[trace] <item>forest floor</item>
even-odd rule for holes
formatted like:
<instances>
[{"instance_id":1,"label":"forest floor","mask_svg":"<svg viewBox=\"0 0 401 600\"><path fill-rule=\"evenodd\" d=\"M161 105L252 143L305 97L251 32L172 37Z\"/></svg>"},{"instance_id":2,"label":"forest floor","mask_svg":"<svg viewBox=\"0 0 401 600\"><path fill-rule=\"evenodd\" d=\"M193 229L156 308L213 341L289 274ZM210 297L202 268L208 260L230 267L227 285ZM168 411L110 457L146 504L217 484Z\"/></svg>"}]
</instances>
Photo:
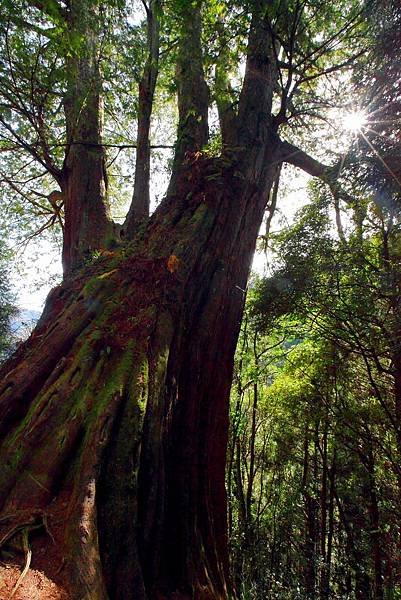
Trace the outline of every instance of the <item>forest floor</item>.
<instances>
[{"instance_id":1,"label":"forest floor","mask_svg":"<svg viewBox=\"0 0 401 600\"><path fill-rule=\"evenodd\" d=\"M46 576L42 571L34 568L30 568L13 594L13 591L24 567L24 564L8 564L0 563L0 600L67 600L67 596L63 590L53 581Z\"/></svg>"}]
</instances>

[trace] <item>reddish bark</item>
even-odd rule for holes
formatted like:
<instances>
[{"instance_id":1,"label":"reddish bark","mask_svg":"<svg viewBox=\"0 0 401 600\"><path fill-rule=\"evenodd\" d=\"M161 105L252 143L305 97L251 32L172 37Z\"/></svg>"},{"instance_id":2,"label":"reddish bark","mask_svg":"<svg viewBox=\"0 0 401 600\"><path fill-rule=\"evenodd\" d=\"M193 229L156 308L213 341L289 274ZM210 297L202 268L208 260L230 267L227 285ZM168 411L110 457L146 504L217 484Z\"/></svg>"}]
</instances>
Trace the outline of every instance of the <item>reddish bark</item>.
<instances>
[{"instance_id":1,"label":"reddish bark","mask_svg":"<svg viewBox=\"0 0 401 600\"><path fill-rule=\"evenodd\" d=\"M96 4L80 0L75 0L69 4L65 17L67 30L72 39L79 40L78 47L73 46L65 58L65 66L67 85L64 101L67 143L63 168L59 180L64 198L64 207L65 221L62 259L64 272L67 273L81 266L86 260L90 259L95 251L107 246L107 240L113 237L113 227L108 213L107 194L107 177L105 163L105 150L102 145L103 121L102 79L100 72L100 49L99 16Z\"/></svg>"},{"instance_id":2,"label":"reddish bark","mask_svg":"<svg viewBox=\"0 0 401 600\"><path fill-rule=\"evenodd\" d=\"M149 138L154 95L158 73L159 49L159 14L161 10L161 0L151 0L146 10L148 27L147 32L147 46L148 54L142 77L139 84L138 105L138 129L133 200L124 225L124 233L130 237L134 234L138 225L149 217L150 197L149 185L150 181L150 142Z\"/></svg>"},{"instance_id":3,"label":"reddish bark","mask_svg":"<svg viewBox=\"0 0 401 600\"><path fill-rule=\"evenodd\" d=\"M228 400L234 352L243 306L243 292L273 170L272 146L265 153L261 187L251 180L251 168L226 167L224 161L195 159L181 169L175 193L166 199L152 219L142 239L136 239L136 251L127 258L124 248L118 256L104 258L54 292L40 325L5 370L0 402L7 434L1 447L4 467L0 484L3 512L20 517L39 510L46 516L50 532L57 531L56 550L44 527L37 530L39 548L52 548L52 563L43 566L48 578L61 581L71 598L144 598L171 597L226 598L228 582L224 473L228 418ZM140 370L146 362L148 377ZM173 254L179 262L168 263Z\"/></svg>"}]
</instances>

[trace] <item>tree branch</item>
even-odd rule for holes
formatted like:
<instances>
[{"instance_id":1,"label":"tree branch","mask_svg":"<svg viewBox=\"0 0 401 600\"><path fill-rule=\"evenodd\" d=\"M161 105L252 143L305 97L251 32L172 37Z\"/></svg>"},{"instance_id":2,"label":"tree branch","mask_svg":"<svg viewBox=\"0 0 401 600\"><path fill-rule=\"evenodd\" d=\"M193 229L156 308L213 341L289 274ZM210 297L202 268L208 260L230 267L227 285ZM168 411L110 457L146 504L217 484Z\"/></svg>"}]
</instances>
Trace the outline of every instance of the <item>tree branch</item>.
<instances>
[{"instance_id":1,"label":"tree branch","mask_svg":"<svg viewBox=\"0 0 401 600\"><path fill-rule=\"evenodd\" d=\"M326 165L318 161L296 146L286 141L281 141L280 153L282 161L293 165L301 169L312 176L317 177L327 183L332 183L337 177L338 170L337 165L331 166Z\"/></svg>"},{"instance_id":2,"label":"tree branch","mask_svg":"<svg viewBox=\"0 0 401 600\"><path fill-rule=\"evenodd\" d=\"M4 173L0 172L0 176L4 182L6 182L11 188L14 191L20 195L29 203L36 208L42 210L46 214L53 214L53 210L49 206L45 206L42 204L37 202L31 198L23 191L8 177ZM43 197L48 198L44 194Z\"/></svg>"},{"instance_id":3,"label":"tree branch","mask_svg":"<svg viewBox=\"0 0 401 600\"><path fill-rule=\"evenodd\" d=\"M283 162L286 162L301 169L310 175L318 178L328 185L334 200L334 205L338 235L341 243L346 245L346 239L341 221L340 206L340 199L343 199L346 203L350 204L353 199L340 185L337 181L341 171L341 167L342 163L337 163L331 166L321 163L296 146L285 141L281 141L281 157Z\"/></svg>"},{"instance_id":4,"label":"tree branch","mask_svg":"<svg viewBox=\"0 0 401 600\"><path fill-rule=\"evenodd\" d=\"M87 142L76 140L78 141L72 141L69 143L65 143L51 144L50 147L64 147L68 146L79 145L96 148L96 147L109 148L116 148L121 150L126 149L135 149L138 147L138 143L126 144L98 143L92 142ZM160 144L152 145L148 146L152 149L174 149L175 147L174 145Z\"/></svg>"},{"instance_id":5,"label":"tree branch","mask_svg":"<svg viewBox=\"0 0 401 600\"><path fill-rule=\"evenodd\" d=\"M299 88L303 84L314 80L320 77L336 72L345 68L351 66L354 61L367 52L367 49L362 49L362 50L353 55L346 60L342 62L321 70L311 75L307 76L301 76L294 86L294 90Z\"/></svg>"},{"instance_id":6,"label":"tree branch","mask_svg":"<svg viewBox=\"0 0 401 600\"><path fill-rule=\"evenodd\" d=\"M299 67L306 64L311 61L314 56L314 60L322 55L330 45L333 42L339 39L343 34L348 33L348 30L354 28L359 23L358 19L361 18L363 12L364 11L360 10L355 14L338 30L329 37L319 46L313 50L308 54L302 57L302 60L297 63L296 68L299 69Z\"/></svg>"},{"instance_id":7,"label":"tree branch","mask_svg":"<svg viewBox=\"0 0 401 600\"><path fill-rule=\"evenodd\" d=\"M34 145L27 142L4 120L0 113L0 122L3 126L11 135L18 143L20 147L21 147L34 157L34 159L38 161L42 166L48 170L45 162L38 152L35 150Z\"/></svg>"},{"instance_id":8,"label":"tree branch","mask_svg":"<svg viewBox=\"0 0 401 600\"><path fill-rule=\"evenodd\" d=\"M40 11L45 14L49 17L53 19L65 19L66 15L66 10L61 6L57 0L43 0L45 1L37 0L31 0L30 3L32 7L36 8Z\"/></svg>"}]
</instances>

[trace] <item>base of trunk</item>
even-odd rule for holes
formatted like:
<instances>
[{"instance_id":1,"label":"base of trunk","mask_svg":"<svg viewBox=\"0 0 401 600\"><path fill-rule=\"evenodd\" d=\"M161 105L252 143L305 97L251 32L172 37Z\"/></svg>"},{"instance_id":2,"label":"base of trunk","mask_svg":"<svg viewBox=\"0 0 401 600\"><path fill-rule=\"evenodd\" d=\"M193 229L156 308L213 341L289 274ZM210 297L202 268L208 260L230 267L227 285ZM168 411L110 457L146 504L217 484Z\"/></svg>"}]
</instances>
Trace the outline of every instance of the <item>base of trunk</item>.
<instances>
[{"instance_id":1,"label":"base of trunk","mask_svg":"<svg viewBox=\"0 0 401 600\"><path fill-rule=\"evenodd\" d=\"M5 437L1 445L0 497L3 501L0 522L0 546L5 550L20 534L32 547L32 569L23 577L26 585L41 570L46 578L45 590L53 583L70 600L227 600L229 593L225 477L225 461L228 427L228 405L235 347L242 315L247 277L275 163L267 169L262 188L249 181L249 175L217 159L199 159L197 155L183 167L170 193L132 245L108 253L55 291L33 335L3 369L4 381L0 389L0 421ZM22 582L14 597L22 597ZM38 598L51 597L37 589Z\"/></svg>"}]
</instances>

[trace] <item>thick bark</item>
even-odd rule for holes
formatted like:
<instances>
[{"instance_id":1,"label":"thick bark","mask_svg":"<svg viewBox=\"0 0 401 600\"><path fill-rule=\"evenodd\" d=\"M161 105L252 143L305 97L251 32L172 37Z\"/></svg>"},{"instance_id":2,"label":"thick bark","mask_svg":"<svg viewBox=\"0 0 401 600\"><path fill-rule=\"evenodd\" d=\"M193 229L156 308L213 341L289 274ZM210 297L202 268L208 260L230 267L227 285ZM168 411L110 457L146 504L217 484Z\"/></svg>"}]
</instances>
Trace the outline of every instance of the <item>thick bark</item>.
<instances>
[{"instance_id":1,"label":"thick bark","mask_svg":"<svg viewBox=\"0 0 401 600\"><path fill-rule=\"evenodd\" d=\"M273 48L267 12L267 3L263 0L255 0L254 5L248 43L246 67L244 81L239 100L238 117L239 139L247 144L251 142L261 144L265 142L274 119L272 115L273 92L277 81L277 64Z\"/></svg>"},{"instance_id":2,"label":"thick bark","mask_svg":"<svg viewBox=\"0 0 401 600\"><path fill-rule=\"evenodd\" d=\"M107 239L112 237L113 228L108 214L107 197L107 178L105 166L105 150L102 144L103 119L102 88L99 61L99 16L94 5L83 0L73 0L70 4L66 19L72 47L66 60L67 90L64 103L66 123L67 147L62 176L60 182L64 198L65 221L63 251L63 265L65 274L77 268L98 249L103 248L107 245Z\"/></svg>"},{"instance_id":3,"label":"thick bark","mask_svg":"<svg viewBox=\"0 0 401 600\"><path fill-rule=\"evenodd\" d=\"M203 71L203 56L201 42L201 0L196 0L192 3L179 3L180 42L176 68L179 121L175 158L175 165L181 164L186 158L188 153L195 153L201 151L208 139L208 114L209 94Z\"/></svg>"},{"instance_id":4,"label":"thick bark","mask_svg":"<svg viewBox=\"0 0 401 600\"><path fill-rule=\"evenodd\" d=\"M39 326L5 370L0 403L4 437L1 450L3 468L0 485L3 514L8 514L7 532L19 523L29 530L32 515L46 523L56 541L55 547L45 529L33 544L34 562L66 587L70 598L119 598L130 599L166 597L227 598L228 576L224 479L229 397L234 350L242 313L244 289L268 191L274 176L274 142L264 148L263 168L255 173L255 150L250 149L241 162L227 168L227 161L195 159L181 168L174 195L167 197L132 250L101 260L91 271L69 280L53 293ZM38 548L48 548L51 564L45 562Z\"/></svg>"}]
</instances>

